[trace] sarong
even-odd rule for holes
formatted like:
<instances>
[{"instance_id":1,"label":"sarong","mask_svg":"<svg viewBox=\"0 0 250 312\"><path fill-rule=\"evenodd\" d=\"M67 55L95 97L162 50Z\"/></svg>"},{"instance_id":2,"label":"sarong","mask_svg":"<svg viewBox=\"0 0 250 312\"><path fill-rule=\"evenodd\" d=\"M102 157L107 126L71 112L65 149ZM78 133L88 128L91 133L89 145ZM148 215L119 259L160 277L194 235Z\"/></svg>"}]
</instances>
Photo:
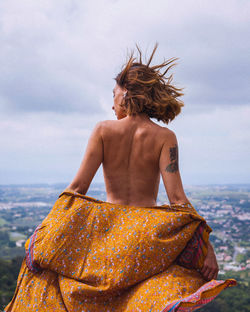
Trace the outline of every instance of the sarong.
<instances>
[{"instance_id":1,"label":"sarong","mask_svg":"<svg viewBox=\"0 0 250 312\"><path fill-rule=\"evenodd\" d=\"M211 229L204 218L198 214L191 203L142 207L109 203L98 199L65 189L59 196L48 215L37 227L25 244L26 255L23 260L17 281L16 289L12 300L5 308L5 312L37 311L41 312L46 311L64 312L68 311L81 312L125 312L140 311L155 312L192 311L201 307L211 301L225 288L237 285L237 281L233 279L205 281L200 272L207 253L207 244Z\"/></svg>"}]
</instances>

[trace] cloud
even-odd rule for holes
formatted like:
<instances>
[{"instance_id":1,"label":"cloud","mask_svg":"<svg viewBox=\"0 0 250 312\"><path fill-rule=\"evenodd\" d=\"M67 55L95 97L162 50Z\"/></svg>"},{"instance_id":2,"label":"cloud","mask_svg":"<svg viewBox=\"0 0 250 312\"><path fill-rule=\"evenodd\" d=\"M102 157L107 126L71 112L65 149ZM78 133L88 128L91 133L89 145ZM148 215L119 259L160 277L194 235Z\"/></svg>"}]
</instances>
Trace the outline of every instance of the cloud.
<instances>
[{"instance_id":1,"label":"cloud","mask_svg":"<svg viewBox=\"0 0 250 312\"><path fill-rule=\"evenodd\" d=\"M184 98L195 109L205 104L211 106L249 104L249 88L247 82L247 76L249 72L249 63L248 53L250 46L248 39L250 5L248 1L202 1L186 0L180 5L173 1L158 1L145 4L142 0L136 0L132 2L116 1L98 1L94 3L89 1L45 1L39 2L10 0L1 3L0 54L0 63L2 70L0 74L1 108L5 111L35 111L68 112L105 113L99 101L100 94L111 92L106 101L111 101L113 78L125 60L127 49L134 47L137 41L149 55L156 41L160 42L155 61L159 61L174 56L180 57L179 64L175 69L177 85L186 87L186 94Z\"/></svg>"},{"instance_id":2,"label":"cloud","mask_svg":"<svg viewBox=\"0 0 250 312\"><path fill-rule=\"evenodd\" d=\"M20 118L20 114L13 114L11 118L4 115L0 122L0 133L5 134L0 137L0 145L2 145L0 171L2 172L0 183L4 184L9 183L70 182L77 170L83 157L88 139L94 126L100 119L99 115L88 115L75 113L67 114L42 112L38 113L27 113ZM167 126L176 133L179 147L180 171L184 184L215 183L248 183L250 168L249 162L250 154L249 146L250 138L250 126L249 121L250 107L243 106L237 107L232 107L226 110L222 107L205 113L201 112L194 114L181 114ZM94 181L103 181L101 166ZM162 122L157 122L160 126L165 126Z\"/></svg>"},{"instance_id":3,"label":"cloud","mask_svg":"<svg viewBox=\"0 0 250 312\"><path fill-rule=\"evenodd\" d=\"M83 157L87 142L93 128L99 120L98 115L88 115L76 113L65 114L52 112L33 112L20 115L19 112L10 116L3 114L0 123L0 145L2 146L0 167L1 175L0 183L4 184L11 183L19 183L60 182L70 181L77 170Z\"/></svg>"},{"instance_id":4,"label":"cloud","mask_svg":"<svg viewBox=\"0 0 250 312\"><path fill-rule=\"evenodd\" d=\"M250 163L249 165L250 151L249 147L250 137L250 126L249 121L250 107L242 105L237 107L228 107L227 109L220 107L205 113L201 112L194 114L184 114L177 116L176 120L169 125L169 128L175 131L178 140L180 153L180 165L183 175L185 183L219 183L240 183L242 182L249 183Z\"/></svg>"},{"instance_id":5,"label":"cloud","mask_svg":"<svg viewBox=\"0 0 250 312\"><path fill-rule=\"evenodd\" d=\"M115 119L112 110L112 90L114 86L114 78L126 60L127 53L137 42L148 57L156 41L160 43L152 63L157 63L172 57L178 57L177 66L173 68L174 77L173 82L179 87L185 87L183 100L185 104L183 112L168 126L176 131L180 141L180 146L185 183L207 181L213 182L238 181L247 181L249 150L249 129L248 125L249 107L249 56L250 2L246 0L224 0L220 1L196 0L184 0L180 3L173 0L159 0L146 3L142 0L127 1L105 0L88 1L66 0L23 1L11 0L0 2L0 115L1 146L5 147L2 153L1 169L3 173L1 183L18 181L27 182L60 182L69 181L80 163L91 130L97 121L107 119Z\"/></svg>"}]
</instances>

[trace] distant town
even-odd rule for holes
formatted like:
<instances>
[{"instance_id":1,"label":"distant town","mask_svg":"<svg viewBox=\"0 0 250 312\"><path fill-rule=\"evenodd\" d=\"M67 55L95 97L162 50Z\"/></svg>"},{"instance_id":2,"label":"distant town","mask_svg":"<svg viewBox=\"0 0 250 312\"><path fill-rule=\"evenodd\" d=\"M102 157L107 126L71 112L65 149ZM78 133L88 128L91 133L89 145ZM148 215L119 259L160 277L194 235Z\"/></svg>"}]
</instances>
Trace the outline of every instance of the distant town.
<instances>
[{"instance_id":1,"label":"distant town","mask_svg":"<svg viewBox=\"0 0 250 312\"><path fill-rule=\"evenodd\" d=\"M215 249L220 269L220 274L224 274L228 271L245 271L250 272L250 184L234 185L214 185L188 186L184 187L186 195L199 214L204 217L213 231L210 235L210 239ZM61 192L66 188L67 184L39 184L35 185L0 185L0 258L5 259L11 259L16 256L25 256L24 245L28 238L47 215ZM105 185L101 183L92 184L86 195L106 201ZM160 185L157 204L160 205L169 203L164 186Z\"/></svg>"}]
</instances>

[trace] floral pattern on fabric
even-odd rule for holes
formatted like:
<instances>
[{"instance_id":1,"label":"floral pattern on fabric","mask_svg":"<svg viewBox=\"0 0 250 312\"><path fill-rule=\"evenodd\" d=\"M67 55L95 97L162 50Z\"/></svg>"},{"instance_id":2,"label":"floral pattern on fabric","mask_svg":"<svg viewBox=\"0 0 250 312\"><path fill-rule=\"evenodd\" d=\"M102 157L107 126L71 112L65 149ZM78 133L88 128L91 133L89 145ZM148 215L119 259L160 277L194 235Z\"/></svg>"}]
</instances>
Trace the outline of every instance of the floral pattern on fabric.
<instances>
[{"instance_id":1,"label":"floral pattern on fabric","mask_svg":"<svg viewBox=\"0 0 250 312\"><path fill-rule=\"evenodd\" d=\"M205 219L201 217L190 203L179 205L167 205L147 207L139 207L108 203L67 189L60 194L51 211L25 243L26 254L21 267L14 296L4 311L37 311L114 312L146 311L150 312L183 311L192 311L212 300L225 288L236 285L236 281L232 279L221 281L205 281L199 272L206 256L209 234L212 230L207 224Z\"/></svg>"}]
</instances>

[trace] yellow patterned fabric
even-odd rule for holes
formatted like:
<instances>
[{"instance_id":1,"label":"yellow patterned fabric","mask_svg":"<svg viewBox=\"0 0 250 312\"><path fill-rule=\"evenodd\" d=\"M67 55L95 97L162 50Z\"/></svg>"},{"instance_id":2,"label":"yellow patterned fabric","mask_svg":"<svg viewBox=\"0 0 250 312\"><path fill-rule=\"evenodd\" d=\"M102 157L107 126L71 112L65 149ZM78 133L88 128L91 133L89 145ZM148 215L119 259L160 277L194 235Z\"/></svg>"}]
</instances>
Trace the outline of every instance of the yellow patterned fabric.
<instances>
[{"instance_id":1,"label":"yellow patterned fabric","mask_svg":"<svg viewBox=\"0 0 250 312\"><path fill-rule=\"evenodd\" d=\"M154 312L177 311L192 311L211 301L225 288L236 285L235 279L205 281L199 272L202 266L207 253L207 243L211 229L190 203L147 207L137 207L105 202L67 189L60 194L51 211L25 243L26 254L21 267L14 296L4 311L8 312L25 311L48 311L64 312L68 311L83 312L118 312L143 311Z\"/></svg>"}]
</instances>

